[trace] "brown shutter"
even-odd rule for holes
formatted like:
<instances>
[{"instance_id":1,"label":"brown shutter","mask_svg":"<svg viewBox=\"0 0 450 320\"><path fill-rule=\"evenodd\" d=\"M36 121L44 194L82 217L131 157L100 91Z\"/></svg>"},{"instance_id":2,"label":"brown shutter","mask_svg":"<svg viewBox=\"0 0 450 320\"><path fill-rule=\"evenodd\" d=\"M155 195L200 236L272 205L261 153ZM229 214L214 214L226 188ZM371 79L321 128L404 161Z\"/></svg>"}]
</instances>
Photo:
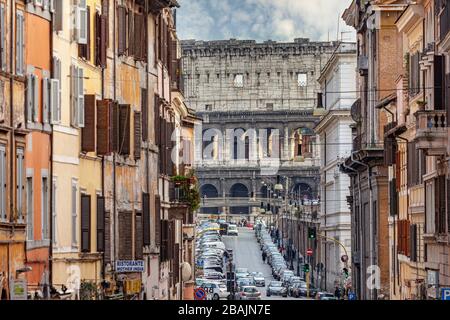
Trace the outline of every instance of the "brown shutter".
<instances>
[{"instance_id":1,"label":"brown shutter","mask_svg":"<svg viewBox=\"0 0 450 320\"><path fill-rule=\"evenodd\" d=\"M161 142L161 124L160 109L160 105L159 96L155 94L154 97L154 118L155 138L155 144L158 146L160 146Z\"/></svg>"},{"instance_id":2,"label":"brown shutter","mask_svg":"<svg viewBox=\"0 0 450 320\"><path fill-rule=\"evenodd\" d=\"M142 259L143 257L143 230L142 213L140 212L136 212L135 219L135 259Z\"/></svg>"},{"instance_id":3,"label":"brown shutter","mask_svg":"<svg viewBox=\"0 0 450 320\"><path fill-rule=\"evenodd\" d=\"M155 237L156 245L159 246L161 245L161 240L162 236L161 233L161 204L160 197L161 196L157 195L155 197Z\"/></svg>"},{"instance_id":4,"label":"brown shutter","mask_svg":"<svg viewBox=\"0 0 450 320\"><path fill-rule=\"evenodd\" d=\"M167 139L166 141L167 127L167 121L164 119L162 119L161 124L161 130L160 135L161 133L160 144L160 172L163 174L167 173L166 166L166 155L167 157L166 147Z\"/></svg>"},{"instance_id":5,"label":"brown shutter","mask_svg":"<svg viewBox=\"0 0 450 320\"><path fill-rule=\"evenodd\" d=\"M90 252L90 236L91 216L91 199L90 195L81 195L81 252Z\"/></svg>"},{"instance_id":6,"label":"brown shutter","mask_svg":"<svg viewBox=\"0 0 450 320\"><path fill-rule=\"evenodd\" d=\"M126 8L122 6L119 6L118 9L118 54L121 55L125 54L126 50Z\"/></svg>"},{"instance_id":7,"label":"brown shutter","mask_svg":"<svg viewBox=\"0 0 450 320\"><path fill-rule=\"evenodd\" d=\"M111 151L112 148L111 143L111 138L110 134L111 128L111 121L110 123L111 117L112 105L110 100L101 100L97 102L97 154L102 156L103 155L108 155Z\"/></svg>"},{"instance_id":8,"label":"brown shutter","mask_svg":"<svg viewBox=\"0 0 450 320\"><path fill-rule=\"evenodd\" d=\"M118 241L119 245L119 260L131 260L133 257L133 253L132 249L133 245L132 230L132 212L119 212L118 220L119 224L119 237Z\"/></svg>"},{"instance_id":9,"label":"brown shutter","mask_svg":"<svg viewBox=\"0 0 450 320\"><path fill-rule=\"evenodd\" d=\"M105 58L106 56L106 50L109 46L109 0L102 0L102 18L104 18L105 22L105 35L104 39L103 37L101 38L105 40Z\"/></svg>"},{"instance_id":10,"label":"brown shutter","mask_svg":"<svg viewBox=\"0 0 450 320\"><path fill-rule=\"evenodd\" d=\"M95 63L96 67L101 65L101 60L100 55L102 45L101 40L102 40L101 33L101 15L97 12L96 11L94 23L95 43Z\"/></svg>"},{"instance_id":11,"label":"brown shutter","mask_svg":"<svg viewBox=\"0 0 450 320\"><path fill-rule=\"evenodd\" d=\"M111 139L112 151L114 152L118 152L119 150L119 106L118 104L115 100L111 105L112 109L111 114L112 119L111 120Z\"/></svg>"},{"instance_id":12,"label":"brown shutter","mask_svg":"<svg viewBox=\"0 0 450 320\"><path fill-rule=\"evenodd\" d=\"M437 222L436 231L437 233L442 234L446 233L446 179L445 175L442 175L438 176L438 188L437 195L436 195L439 199L438 204L439 202L439 206L437 211L436 222Z\"/></svg>"},{"instance_id":13,"label":"brown shutter","mask_svg":"<svg viewBox=\"0 0 450 320\"><path fill-rule=\"evenodd\" d=\"M139 30L138 32L134 32L132 35L134 43L134 55L136 60L143 60L143 51L142 49L144 45L143 40L143 34L145 33L144 26L144 16L141 14L135 14L134 17L134 30Z\"/></svg>"},{"instance_id":14,"label":"brown shutter","mask_svg":"<svg viewBox=\"0 0 450 320\"><path fill-rule=\"evenodd\" d=\"M130 155L130 122L131 124L130 117L130 105L119 105L119 141L118 149L119 154L124 155Z\"/></svg>"},{"instance_id":15,"label":"brown shutter","mask_svg":"<svg viewBox=\"0 0 450 320\"><path fill-rule=\"evenodd\" d=\"M165 262L166 261L168 260L168 240L169 230L168 221L166 220L161 220L161 261Z\"/></svg>"},{"instance_id":16,"label":"brown shutter","mask_svg":"<svg viewBox=\"0 0 450 320\"><path fill-rule=\"evenodd\" d=\"M442 55L435 55L434 58L434 110L445 110L445 57Z\"/></svg>"},{"instance_id":17,"label":"brown shutter","mask_svg":"<svg viewBox=\"0 0 450 320\"><path fill-rule=\"evenodd\" d=\"M100 48L99 59L100 65L103 69L107 67L107 57L108 39L108 35L109 31L108 26L108 16L104 14L100 16Z\"/></svg>"},{"instance_id":18,"label":"brown shutter","mask_svg":"<svg viewBox=\"0 0 450 320\"><path fill-rule=\"evenodd\" d=\"M141 158L141 134L142 136L141 129L141 112L134 112L134 157L136 160Z\"/></svg>"},{"instance_id":19,"label":"brown shutter","mask_svg":"<svg viewBox=\"0 0 450 320\"><path fill-rule=\"evenodd\" d=\"M104 262L105 264L111 261L111 232L110 225L111 227L110 218L110 213L111 212L107 211L105 213L105 243L104 258Z\"/></svg>"},{"instance_id":20,"label":"brown shutter","mask_svg":"<svg viewBox=\"0 0 450 320\"><path fill-rule=\"evenodd\" d=\"M134 56L135 54L135 37L134 32L135 34L134 25L134 16L135 16L132 10L130 8L128 11L128 30L127 34L128 46L128 56Z\"/></svg>"},{"instance_id":21,"label":"brown shutter","mask_svg":"<svg viewBox=\"0 0 450 320\"><path fill-rule=\"evenodd\" d=\"M90 8L91 7L87 6L87 35L86 54L86 58L89 62L91 59L91 19Z\"/></svg>"},{"instance_id":22,"label":"brown shutter","mask_svg":"<svg viewBox=\"0 0 450 320\"><path fill-rule=\"evenodd\" d=\"M410 255L410 241L411 243L410 234L410 224L409 220L406 220L405 227L405 244L404 242L405 255L409 257Z\"/></svg>"},{"instance_id":23,"label":"brown shutter","mask_svg":"<svg viewBox=\"0 0 450 320\"><path fill-rule=\"evenodd\" d=\"M142 120L142 140L147 142L148 138L148 116L149 118L148 109L148 93L147 89L142 88L141 91L141 100Z\"/></svg>"},{"instance_id":24,"label":"brown shutter","mask_svg":"<svg viewBox=\"0 0 450 320\"><path fill-rule=\"evenodd\" d=\"M97 218L97 252L104 252L105 250L105 198L101 196L97 196L97 204L96 208Z\"/></svg>"},{"instance_id":25,"label":"brown shutter","mask_svg":"<svg viewBox=\"0 0 450 320\"><path fill-rule=\"evenodd\" d=\"M95 128L96 122L95 124L96 107L95 109L96 101L95 95L85 95L85 120L84 118L85 125L82 129L82 151L87 152L95 152L96 148L95 143L96 132Z\"/></svg>"},{"instance_id":26,"label":"brown shutter","mask_svg":"<svg viewBox=\"0 0 450 320\"><path fill-rule=\"evenodd\" d=\"M142 196L142 214L143 234L143 246L147 246L151 244L150 233L150 223L151 219L150 214L150 197L148 193L143 193Z\"/></svg>"}]
</instances>

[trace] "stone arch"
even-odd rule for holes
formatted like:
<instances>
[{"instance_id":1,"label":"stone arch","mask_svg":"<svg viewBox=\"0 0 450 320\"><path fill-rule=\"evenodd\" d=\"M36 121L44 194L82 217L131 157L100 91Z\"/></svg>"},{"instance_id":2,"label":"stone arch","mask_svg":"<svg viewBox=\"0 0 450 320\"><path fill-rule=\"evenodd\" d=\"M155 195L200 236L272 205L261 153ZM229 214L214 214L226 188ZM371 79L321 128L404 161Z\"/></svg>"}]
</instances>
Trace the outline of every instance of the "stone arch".
<instances>
[{"instance_id":1,"label":"stone arch","mask_svg":"<svg viewBox=\"0 0 450 320\"><path fill-rule=\"evenodd\" d=\"M236 183L231 186L229 194L230 198L248 198L250 197L250 193L249 188L245 185L241 183ZM230 213L233 214L242 214L247 215L251 212L250 211L249 207L231 207L230 209Z\"/></svg>"},{"instance_id":2,"label":"stone arch","mask_svg":"<svg viewBox=\"0 0 450 320\"><path fill-rule=\"evenodd\" d=\"M217 198L219 197L219 193L217 188L213 184L205 183L207 184L203 184L200 188L200 194L202 199L209 198ZM210 208L201 208L201 213L208 214L218 214L219 212L219 208L217 207L214 207Z\"/></svg>"},{"instance_id":3,"label":"stone arch","mask_svg":"<svg viewBox=\"0 0 450 320\"><path fill-rule=\"evenodd\" d=\"M292 191L293 196L295 199L304 200L310 200L313 198L314 194L314 189L309 183L303 182L298 182L293 186Z\"/></svg>"}]
</instances>

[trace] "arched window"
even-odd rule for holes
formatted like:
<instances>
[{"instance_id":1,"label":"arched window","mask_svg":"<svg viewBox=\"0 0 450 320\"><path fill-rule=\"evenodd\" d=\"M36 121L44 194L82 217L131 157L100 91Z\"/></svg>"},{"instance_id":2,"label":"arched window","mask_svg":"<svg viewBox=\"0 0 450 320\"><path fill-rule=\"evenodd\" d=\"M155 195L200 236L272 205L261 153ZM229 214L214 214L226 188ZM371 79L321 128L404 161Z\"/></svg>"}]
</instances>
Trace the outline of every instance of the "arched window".
<instances>
[{"instance_id":1,"label":"arched window","mask_svg":"<svg viewBox=\"0 0 450 320\"><path fill-rule=\"evenodd\" d=\"M240 183L237 183L232 186L230 190L230 197L233 198L248 198L249 196L249 192L248 188L244 185ZM250 213L249 207L231 207L230 210L231 214L242 214L246 215Z\"/></svg>"},{"instance_id":2,"label":"arched window","mask_svg":"<svg viewBox=\"0 0 450 320\"><path fill-rule=\"evenodd\" d=\"M200 188L200 192L201 198L205 200L211 198L218 198L218 191L216 187L214 185L210 184L205 184ZM208 208L204 207L202 208L201 209L201 213L208 214L216 214L220 213L219 208L215 207Z\"/></svg>"}]
</instances>

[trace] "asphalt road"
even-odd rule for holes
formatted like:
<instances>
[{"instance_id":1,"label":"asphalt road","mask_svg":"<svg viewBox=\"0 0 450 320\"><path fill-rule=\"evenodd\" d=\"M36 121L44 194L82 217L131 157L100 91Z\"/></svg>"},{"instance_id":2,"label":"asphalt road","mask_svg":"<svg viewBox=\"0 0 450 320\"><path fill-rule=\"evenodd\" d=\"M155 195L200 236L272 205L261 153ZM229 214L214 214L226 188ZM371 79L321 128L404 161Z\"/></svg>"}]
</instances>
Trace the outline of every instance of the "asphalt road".
<instances>
[{"instance_id":1,"label":"asphalt road","mask_svg":"<svg viewBox=\"0 0 450 320\"><path fill-rule=\"evenodd\" d=\"M260 249L253 230L246 228L239 228L239 236L223 236L222 239L228 249L233 249L234 261L237 268L248 268L249 272L261 272L264 274L267 286L271 280L274 280L271 273L271 268L267 263L263 263ZM261 296L263 300L300 300L300 298L294 298L288 297L286 298L273 296L269 297L266 296L266 288L258 287L261 292Z\"/></svg>"}]
</instances>

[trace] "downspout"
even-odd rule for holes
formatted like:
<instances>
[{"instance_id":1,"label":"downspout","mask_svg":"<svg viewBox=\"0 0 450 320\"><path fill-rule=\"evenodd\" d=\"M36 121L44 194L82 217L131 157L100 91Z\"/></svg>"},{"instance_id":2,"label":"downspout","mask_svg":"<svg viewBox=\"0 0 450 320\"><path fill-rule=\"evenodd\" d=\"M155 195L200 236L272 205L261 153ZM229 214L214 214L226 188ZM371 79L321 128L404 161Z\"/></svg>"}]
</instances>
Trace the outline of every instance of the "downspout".
<instances>
[{"instance_id":1,"label":"downspout","mask_svg":"<svg viewBox=\"0 0 450 320\"><path fill-rule=\"evenodd\" d=\"M14 75L13 77L14 69L13 59L14 55L14 43L13 38L14 22L14 12L15 6L11 5L10 34L10 118L11 134L10 139L11 143L10 148L10 206L10 214L9 221L13 222L12 218L14 213L14 194L13 179L14 165L15 143L15 139L14 114L13 110L14 106ZM7 244L8 252L8 276L10 277L11 260L10 257L10 243ZM24 240L24 252L26 252L26 243ZM14 226L12 229L12 237L14 234Z\"/></svg>"},{"instance_id":2,"label":"downspout","mask_svg":"<svg viewBox=\"0 0 450 320\"><path fill-rule=\"evenodd\" d=\"M52 278L53 270L53 244L55 240L53 235L55 226L53 225L53 221L57 221L52 218L56 213L56 205L54 208L53 204L55 200L54 197L54 189L53 178L54 174L53 159L54 138L53 131L53 125L51 122L50 145L50 196L49 194L51 211L50 224L49 222L50 228L49 261L49 283L51 288L53 284ZM50 40L50 70L52 75L54 69L53 58L53 32L52 21L51 19L49 32ZM53 78L57 75L53 74Z\"/></svg>"},{"instance_id":3,"label":"downspout","mask_svg":"<svg viewBox=\"0 0 450 320\"><path fill-rule=\"evenodd\" d=\"M103 199L107 198L106 197L105 192L105 158L104 154L101 158L101 186ZM105 98L105 68L102 68L101 73L101 97L103 101ZM105 245L103 249L102 256L101 275L103 280L105 280L106 276L105 259ZM107 57L106 59L106 65L107 63ZM105 204L105 199L104 201L104 206ZM109 20L109 16L108 14L108 18ZM103 225L105 225L104 222Z\"/></svg>"},{"instance_id":4,"label":"downspout","mask_svg":"<svg viewBox=\"0 0 450 320\"><path fill-rule=\"evenodd\" d=\"M115 231L118 229L116 225L116 167L116 151L113 152L113 216L113 253L114 251L113 258L114 263L116 259L116 239L118 234L119 233ZM113 15L113 28L114 32L113 41L113 48L114 46L113 53L113 96L115 102L117 98L117 90L116 86L117 78L116 71L117 73L116 60L117 53L116 50L116 16L117 12L116 5L114 2L113 8L114 6ZM115 268L113 265L113 269L115 273Z\"/></svg>"}]
</instances>

